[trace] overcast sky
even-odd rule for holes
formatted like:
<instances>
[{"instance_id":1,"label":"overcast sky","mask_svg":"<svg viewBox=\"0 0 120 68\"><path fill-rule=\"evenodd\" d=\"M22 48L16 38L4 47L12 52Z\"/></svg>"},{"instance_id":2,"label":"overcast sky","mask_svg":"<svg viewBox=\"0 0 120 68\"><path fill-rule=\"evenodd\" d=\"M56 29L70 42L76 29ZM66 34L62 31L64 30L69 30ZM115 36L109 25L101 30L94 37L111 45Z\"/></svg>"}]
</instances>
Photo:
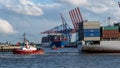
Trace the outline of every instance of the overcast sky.
<instances>
[{"instance_id":1,"label":"overcast sky","mask_svg":"<svg viewBox=\"0 0 120 68\"><path fill-rule=\"evenodd\" d=\"M120 21L120 9L118 5L118 1L120 0L0 0L0 42L5 42L7 41L12 42L16 43L14 42L22 41L22 34L25 32L27 34L27 38L31 40L29 41L40 41L40 40L43 35L39 33L43 31L44 31L59 25L62 24L60 16L60 13L62 13L67 23L73 28L73 26L68 13L71 10L77 7L79 7L81 11L83 18L87 20L92 21L90 20L100 21L101 25L106 25L105 19L106 21L108 17L111 17L112 23Z\"/></svg>"}]
</instances>

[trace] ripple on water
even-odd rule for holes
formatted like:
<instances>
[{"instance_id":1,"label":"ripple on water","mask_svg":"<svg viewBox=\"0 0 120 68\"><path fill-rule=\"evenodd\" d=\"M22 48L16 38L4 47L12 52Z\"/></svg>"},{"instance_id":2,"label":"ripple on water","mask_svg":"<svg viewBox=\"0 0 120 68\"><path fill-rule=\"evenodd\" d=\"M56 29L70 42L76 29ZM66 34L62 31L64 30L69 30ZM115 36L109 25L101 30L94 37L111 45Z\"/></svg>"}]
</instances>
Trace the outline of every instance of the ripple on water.
<instances>
[{"instance_id":1,"label":"ripple on water","mask_svg":"<svg viewBox=\"0 0 120 68\"><path fill-rule=\"evenodd\" d=\"M119 62L120 64L120 54L88 54L72 55L15 55L11 53L0 53L0 68L118 68L120 67Z\"/></svg>"}]
</instances>

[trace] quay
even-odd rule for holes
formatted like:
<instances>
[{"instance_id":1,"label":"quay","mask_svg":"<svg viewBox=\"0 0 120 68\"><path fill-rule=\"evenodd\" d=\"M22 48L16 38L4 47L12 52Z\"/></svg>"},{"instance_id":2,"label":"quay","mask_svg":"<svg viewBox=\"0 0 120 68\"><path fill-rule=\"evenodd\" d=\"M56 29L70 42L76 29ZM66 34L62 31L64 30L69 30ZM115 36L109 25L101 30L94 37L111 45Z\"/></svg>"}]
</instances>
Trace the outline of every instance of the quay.
<instances>
[{"instance_id":1,"label":"quay","mask_svg":"<svg viewBox=\"0 0 120 68\"><path fill-rule=\"evenodd\" d=\"M41 47L37 47L38 51L39 49L43 49L45 52L44 56L45 55L79 55L80 53L80 47L82 46L74 47L70 47L58 48L58 50L54 50L50 47L46 47L42 46ZM8 46L0 46L0 52L13 52L11 51L15 48L20 48L20 46L10 45Z\"/></svg>"},{"instance_id":2,"label":"quay","mask_svg":"<svg viewBox=\"0 0 120 68\"><path fill-rule=\"evenodd\" d=\"M20 46L10 45L6 46L0 46L0 52L10 52L14 49L16 48L20 48Z\"/></svg>"}]
</instances>

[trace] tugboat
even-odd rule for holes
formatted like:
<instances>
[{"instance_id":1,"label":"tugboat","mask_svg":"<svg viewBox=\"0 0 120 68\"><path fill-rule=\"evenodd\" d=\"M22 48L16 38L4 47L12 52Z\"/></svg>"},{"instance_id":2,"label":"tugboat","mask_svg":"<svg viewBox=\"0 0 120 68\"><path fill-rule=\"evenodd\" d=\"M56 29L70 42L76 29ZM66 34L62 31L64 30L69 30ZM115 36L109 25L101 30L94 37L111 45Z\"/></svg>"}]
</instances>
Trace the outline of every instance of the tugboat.
<instances>
[{"instance_id":1,"label":"tugboat","mask_svg":"<svg viewBox=\"0 0 120 68\"><path fill-rule=\"evenodd\" d=\"M24 36L24 40L23 45L25 46L22 46L22 47L18 49L14 49L12 50L13 54L31 54L40 55L44 54L44 50L40 49L39 50L35 47L28 44L30 43L26 40L25 36L25 32L23 35ZM21 46L21 45L20 44L20 46Z\"/></svg>"}]
</instances>

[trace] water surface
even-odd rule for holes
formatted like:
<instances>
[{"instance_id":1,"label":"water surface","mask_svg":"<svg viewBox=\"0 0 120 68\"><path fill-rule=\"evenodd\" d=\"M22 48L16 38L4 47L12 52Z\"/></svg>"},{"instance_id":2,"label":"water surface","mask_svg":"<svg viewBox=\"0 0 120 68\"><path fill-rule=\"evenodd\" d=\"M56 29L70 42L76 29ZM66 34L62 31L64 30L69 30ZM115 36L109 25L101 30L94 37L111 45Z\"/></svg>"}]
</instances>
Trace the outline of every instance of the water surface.
<instances>
[{"instance_id":1,"label":"water surface","mask_svg":"<svg viewBox=\"0 0 120 68\"><path fill-rule=\"evenodd\" d=\"M120 68L120 54L88 54L72 55L15 55L9 52L1 52L0 55L0 68Z\"/></svg>"}]
</instances>

